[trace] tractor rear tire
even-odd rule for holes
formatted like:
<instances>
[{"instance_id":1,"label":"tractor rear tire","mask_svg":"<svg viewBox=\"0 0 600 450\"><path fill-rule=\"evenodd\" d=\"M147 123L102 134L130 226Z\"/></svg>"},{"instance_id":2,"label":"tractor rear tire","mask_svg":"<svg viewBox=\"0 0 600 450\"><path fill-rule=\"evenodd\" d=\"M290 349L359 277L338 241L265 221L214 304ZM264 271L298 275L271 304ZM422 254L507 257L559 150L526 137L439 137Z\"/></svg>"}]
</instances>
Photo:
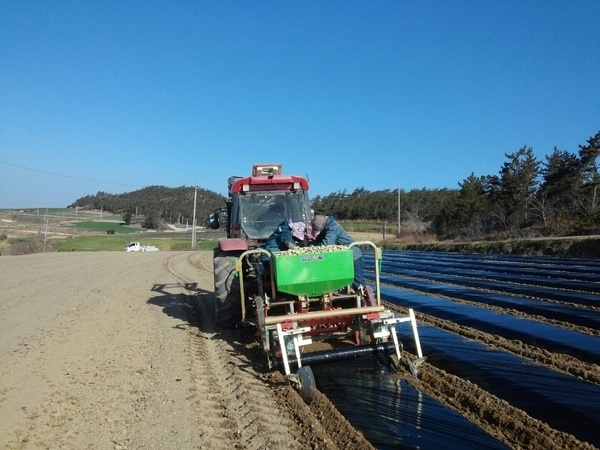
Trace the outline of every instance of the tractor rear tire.
<instances>
[{"instance_id":1,"label":"tractor rear tire","mask_svg":"<svg viewBox=\"0 0 600 450\"><path fill-rule=\"evenodd\" d=\"M221 327L228 328L233 327L241 321L241 299L239 279L236 275L235 264L240 254L236 253L227 253L219 249L215 249L213 258L214 274L215 304L215 316L217 324Z\"/></svg>"}]
</instances>

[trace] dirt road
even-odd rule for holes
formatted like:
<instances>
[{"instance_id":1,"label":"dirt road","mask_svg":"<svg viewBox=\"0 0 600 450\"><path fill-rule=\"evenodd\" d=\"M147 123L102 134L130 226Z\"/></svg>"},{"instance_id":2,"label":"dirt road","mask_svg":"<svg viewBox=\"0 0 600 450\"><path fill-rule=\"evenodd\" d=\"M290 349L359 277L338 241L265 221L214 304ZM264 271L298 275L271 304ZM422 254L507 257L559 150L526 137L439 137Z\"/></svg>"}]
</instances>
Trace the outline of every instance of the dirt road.
<instances>
[{"instance_id":1,"label":"dirt road","mask_svg":"<svg viewBox=\"0 0 600 450\"><path fill-rule=\"evenodd\" d=\"M257 347L249 340L241 351L239 341L215 328L212 312L213 293L212 252L164 252L148 253L100 252L96 253L52 253L0 258L0 448L129 449L171 448L190 449L274 448L365 449L373 448L332 406L327 399L318 394L310 406L305 405L279 373L261 372Z\"/></svg>"}]
</instances>

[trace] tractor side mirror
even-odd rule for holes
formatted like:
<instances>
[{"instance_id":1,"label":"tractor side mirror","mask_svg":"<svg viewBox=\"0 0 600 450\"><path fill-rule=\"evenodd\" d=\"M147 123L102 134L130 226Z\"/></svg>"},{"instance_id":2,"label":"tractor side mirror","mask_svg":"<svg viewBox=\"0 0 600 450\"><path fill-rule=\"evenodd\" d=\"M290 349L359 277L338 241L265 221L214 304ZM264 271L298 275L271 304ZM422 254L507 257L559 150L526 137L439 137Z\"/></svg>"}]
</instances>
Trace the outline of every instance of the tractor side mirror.
<instances>
[{"instance_id":1,"label":"tractor side mirror","mask_svg":"<svg viewBox=\"0 0 600 450\"><path fill-rule=\"evenodd\" d=\"M219 218L218 214L214 213L212 213L209 217L209 221L208 223L210 228L214 230L219 229L220 227Z\"/></svg>"}]
</instances>

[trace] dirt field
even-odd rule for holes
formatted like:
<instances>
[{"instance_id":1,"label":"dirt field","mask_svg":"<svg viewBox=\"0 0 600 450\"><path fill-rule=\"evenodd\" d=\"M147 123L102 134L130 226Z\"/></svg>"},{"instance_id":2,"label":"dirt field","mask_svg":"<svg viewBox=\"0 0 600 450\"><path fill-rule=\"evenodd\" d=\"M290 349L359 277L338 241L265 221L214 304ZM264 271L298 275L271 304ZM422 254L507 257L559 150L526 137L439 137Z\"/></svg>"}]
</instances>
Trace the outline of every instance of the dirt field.
<instances>
[{"instance_id":1,"label":"dirt field","mask_svg":"<svg viewBox=\"0 0 600 450\"><path fill-rule=\"evenodd\" d=\"M212 253L163 252L135 254L105 252L101 253L52 253L0 258L0 448L130 449L165 448L203 448L207 449L260 448L336 449L369 448L369 444L319 394L308 408L279 373L259 373L254 343L242 353L231 337L220 335L215 328L212 315Z\"/></svg>"},{"instance_id":2,"label":"dirt field","mask_svg":"<svg viewBox=\"0 0 600 450\"><path fill-rule=\"evenodd\" d=\"M278 372L264 372L262 353L252 339L237 332L227 332L215 328L213 314L212 252L167 252L145 253L99 252L95 253L53 253L0 257L0 440L0 448L131 449L163 448L244 449L364 449L373 448L338 412L325 397L318 394L308 407ZM450 376L426 363L417 386L514 448L592 448L563 433L559 433L462 380Z\"/></svg>"}]
</instances>

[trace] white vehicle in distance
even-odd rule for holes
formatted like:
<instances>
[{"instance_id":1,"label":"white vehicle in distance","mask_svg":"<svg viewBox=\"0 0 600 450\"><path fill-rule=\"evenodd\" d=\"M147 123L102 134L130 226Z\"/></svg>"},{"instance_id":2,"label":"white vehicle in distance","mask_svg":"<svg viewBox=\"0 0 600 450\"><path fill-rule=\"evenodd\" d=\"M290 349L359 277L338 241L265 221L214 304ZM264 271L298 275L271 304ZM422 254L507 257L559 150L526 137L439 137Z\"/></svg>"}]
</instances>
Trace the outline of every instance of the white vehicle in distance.
<instances>
[{"instance_id":1,"label":"white vehicle in distance","mask_svg":"<svg viewBox=\"0 0 600 450\"><path fill-rule=\"evenodd\" d=\"M138 242L130 242L125 248L126 253L127 252L146 252L159 251L158 247L152 246L143 246Z\"/></svg>"}]
</instances>

